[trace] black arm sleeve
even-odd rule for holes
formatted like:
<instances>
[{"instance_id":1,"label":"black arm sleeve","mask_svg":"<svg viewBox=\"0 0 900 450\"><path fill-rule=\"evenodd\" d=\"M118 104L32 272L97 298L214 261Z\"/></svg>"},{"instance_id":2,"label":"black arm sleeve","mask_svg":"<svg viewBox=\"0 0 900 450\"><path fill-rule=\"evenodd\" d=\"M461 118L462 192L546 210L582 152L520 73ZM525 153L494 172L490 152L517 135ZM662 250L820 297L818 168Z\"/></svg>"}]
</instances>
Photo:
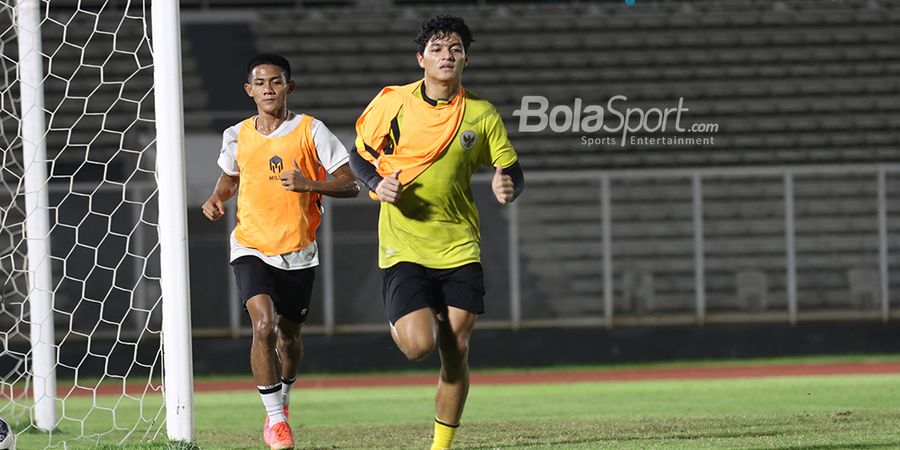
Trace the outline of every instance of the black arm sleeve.
<instances>
[{"instance_id":1,"label":"black arm sleeve","mask_svg":"<svg viewBox=\"0 0 900 450\"><path fill-rule=\"evenodd\" d=\"M355 149L351 149L350 154L350 166L359 181L363 183L370 191L375 191L382 178L376 171L374 166L363 158Z\"/></svg>"},{"instance_id":2,"label":"black arm sleeve","mask_svg":"<svg viewBox=\"0 0 900 450\"><path fill-rule=\"evenodd\" d=\"M503 169L502 173L511 177L514 185L514 189L513 200L514 200L521 194L524 189L525 185L524 174L518 161L517 161L508 167Z\"/></svg>"}]
</instances>

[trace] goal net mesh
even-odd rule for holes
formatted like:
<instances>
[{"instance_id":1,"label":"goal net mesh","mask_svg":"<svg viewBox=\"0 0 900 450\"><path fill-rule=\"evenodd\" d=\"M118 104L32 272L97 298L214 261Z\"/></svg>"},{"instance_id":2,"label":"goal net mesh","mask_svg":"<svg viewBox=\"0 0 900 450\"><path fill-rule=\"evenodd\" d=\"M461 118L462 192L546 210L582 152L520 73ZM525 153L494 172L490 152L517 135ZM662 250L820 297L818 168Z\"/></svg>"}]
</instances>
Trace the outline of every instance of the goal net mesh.
<instances>
[{"instance_id":1,"label":"goal net mesh","mask_svg":"<svg viewBox=\"0 0 900 450\"><path fill-rule=\"evenodd\" d=\"M0 103L0 159L0 277L2 281L0 312L0 417L8 421L19 436L19 449L27 438L34 447L66 447L70 441L114 443L157 438L165 426L164 404L161 385L161 314L153 94L153 73L149 1L115 1L43 0L39 2L43 69L46 159L47 177L44 186L49 194L49 206L29 213L25 205L25 161L23 154L21 92L23 76L19 66L16 1L0 1ZM52 315L55 328L56 422L51 433L35 434L32 362L29 304L37 292L29 284L27 240L41 236L25 236L27 214L46 214L49 219L49 258L52 269Z\"/></svg>"}]
</instances>

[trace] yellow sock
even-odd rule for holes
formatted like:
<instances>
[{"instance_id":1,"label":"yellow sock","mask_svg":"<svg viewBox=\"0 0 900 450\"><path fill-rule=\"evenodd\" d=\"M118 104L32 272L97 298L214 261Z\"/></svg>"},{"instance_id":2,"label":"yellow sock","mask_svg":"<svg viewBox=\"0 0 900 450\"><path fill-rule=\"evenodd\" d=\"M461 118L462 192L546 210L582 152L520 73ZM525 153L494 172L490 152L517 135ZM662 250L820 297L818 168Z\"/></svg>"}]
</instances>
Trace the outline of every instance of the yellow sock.
<instances>
[{"instance_id":1,"label":"yellow sock","mask_svg":"<svg viewBox=\"0 0 900 450\"><path fill-rule=\"evenodd\" d=\"M432 444L431 450L450 450L454 435L459 425L451 425L441 422L436 417L435 421L433 446Z\"/></svg>"}]
</instances>

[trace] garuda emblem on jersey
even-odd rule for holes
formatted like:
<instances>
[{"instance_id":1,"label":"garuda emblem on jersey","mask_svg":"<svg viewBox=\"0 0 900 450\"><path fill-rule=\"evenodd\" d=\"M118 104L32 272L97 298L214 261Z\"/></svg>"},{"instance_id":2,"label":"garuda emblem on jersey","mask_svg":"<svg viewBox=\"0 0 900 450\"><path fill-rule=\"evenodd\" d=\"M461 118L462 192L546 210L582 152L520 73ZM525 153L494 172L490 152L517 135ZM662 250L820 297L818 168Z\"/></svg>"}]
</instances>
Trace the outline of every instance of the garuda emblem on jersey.
<instances>
[{"instance_id":1,"label":"garuda emblem on jersey","mask_svg":"<svg viewBox=\"0 0 900 450\"><path fill-rule=\"evenodd\" d=\"M464 150L468 150L472 149L475 145L477 141L477 136L475 132L471 130L467 130L462 133L460 140L461 145Z\"/></svg>"}]
</instances>

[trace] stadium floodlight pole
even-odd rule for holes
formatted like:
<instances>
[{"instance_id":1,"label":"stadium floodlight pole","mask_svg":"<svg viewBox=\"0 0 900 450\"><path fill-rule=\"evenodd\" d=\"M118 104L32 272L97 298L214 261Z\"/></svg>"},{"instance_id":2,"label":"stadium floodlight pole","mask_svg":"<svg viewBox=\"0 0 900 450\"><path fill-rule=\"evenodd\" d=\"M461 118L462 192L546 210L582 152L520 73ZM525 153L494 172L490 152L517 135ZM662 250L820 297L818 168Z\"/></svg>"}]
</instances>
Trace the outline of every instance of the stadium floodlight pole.
<instances>
[{"instance_id":1,"label":"stadium floodlight pole","mask_svg":"<svg viewBox=\"0 0 900 450\"><path fill-rule=\"evenodd\" d=\"M30 318L30 333L33 380L34 410L34 424L39 430L48 431L54 430L57 419L56 403L55 342L53 316L53 297L49 234L48 181L46 163L45 119L44 115L43 74L39 0L17 0L16 18L19 58L18 72L21 92L22 136L24 163L24 177L26 212L26 233L29 289L28 298Z\"/></svg>"},{"instance_id":2,"label":"stadium floodlight pole","mask_svg":"<svg viewBox=\"0 0 900 450\"><path fill-rule=\"evenodd\" d=\"M187 244L186 199L184 158L183 104L182 91L179 0L157 0L151 4L152 36L152 48L154 68L154 92L157 141L157 178L159 194L159 234L161 265L163 368L167 434L170 440L193 441L192 341L191 336L189 279Z\"/></svg>"}]
</instances>

